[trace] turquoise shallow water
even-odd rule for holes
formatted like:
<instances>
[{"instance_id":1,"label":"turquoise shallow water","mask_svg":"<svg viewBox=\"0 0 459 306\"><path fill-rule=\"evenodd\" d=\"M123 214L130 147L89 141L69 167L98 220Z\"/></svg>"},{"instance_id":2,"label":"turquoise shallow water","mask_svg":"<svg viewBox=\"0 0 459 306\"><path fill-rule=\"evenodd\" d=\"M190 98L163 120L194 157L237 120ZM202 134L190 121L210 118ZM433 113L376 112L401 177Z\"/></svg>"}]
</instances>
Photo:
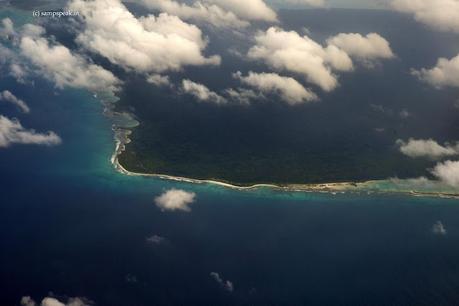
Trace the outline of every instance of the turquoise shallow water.
<instances>
[{"instance_id":1,"label":"turquoise shallow water","mask_svg":"<svg viewBox=\"0 0 459 306\"><path fill-rule=\"evenodd\" d=\"M110 120L102 115L103 107L90 93L74 90L59 91L47 82L38 79L33 87L16 83L4 75L0 80L0 89L7 88L28 102L33 112L23 115L5 105L0 106L1 113L10 117L18 117L23 125L40 131L53 130L63 138L62 145L54 147L16 146L0 151L0 305L17 305L22 295L29 295L38 300L51 294L63 299L68 296L84 296L99 305L455 305L459 299L459 208L457 200L389 194L348 193L342 194L280 192L272 190L239 191L206 184L200 185L121 175L110 165L110 157L115 147ZM195 192L197 197L190 213L162 213L154 204L152 199L171 187ZM229 293L210 276L211 271L219 273L223 280L232 282L235 290ZM435 234L431 228L440 220L447 230L444 235ZM153 235L164 237L163 244L149 244L146 239Z\"/></svg>"},{"instance_id":2,"label":"turquoise shallow water","mask_svg":"<svg viewBox=\"0 0 459 306\"><path fill-rule=\"evenodd\" d=\"M84 296L93 300L97 305L256 304L318 305L323 304L358 305L455 304L459 285L459 217L458 201L435 198L419 198L394 194L343 194L289 193L270 190L238 191L211 185L200 185L126 176L116 172L109 161L115 146L110 120L102 115L103 107L91 94L72 90L61 91L56 96L50 84L39 82L34 89L24 87L4 78L1 84L22 95L32 108L31 115L20 117L22 124L41 130L55 130L63 139L63 145L56 147L15 146L0 152L1 184L0 204L0 277L4 286L0 294L0 304L13 305L25 294L39 299L50 292L62 298L66 296ZM154 207L153 198L169 188L178 188L194 192L198 195L190 213L165 213ZM210 277L210 272L216 272L234 283L234 292L227 292ZM440 219L447 229L447 235L435 235L431 228ZM165 237L165 244L150 245L145 239L153 235Z\"/></svg>"}]
</instances>

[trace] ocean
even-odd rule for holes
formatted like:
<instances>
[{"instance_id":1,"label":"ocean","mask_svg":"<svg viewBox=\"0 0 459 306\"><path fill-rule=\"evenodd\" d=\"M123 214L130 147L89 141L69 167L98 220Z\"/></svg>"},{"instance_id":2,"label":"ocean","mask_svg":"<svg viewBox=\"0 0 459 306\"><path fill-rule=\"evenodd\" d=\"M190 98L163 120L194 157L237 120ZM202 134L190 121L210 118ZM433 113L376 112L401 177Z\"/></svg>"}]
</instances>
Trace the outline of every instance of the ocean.
<instances>
[{"instance_id":1,"label":"ocean","mask_svg":"<svg viewBox=\"0 0 459 306\"><path fill-rule=\"evenodd\" d=\"M139 305L455 305L459 299L459 208L457 200L386 193L319 193L283 192L267 189L240 191L207 184L191 184L158 179L126 176L117 172L110 162L115 145L110 119L104 116L102 104L89 93L77 90L57 90L48 82L36 79L33 87L15 83L11 78L4 76L0 79L0 89L9 89L28 102L32 111L26 116L3 104L0 112L9 117L18 117L23 125L41 131L54 130L63 138L63 144L55 147L15 145L0 152L0 305L18 305L22 296L30 296L36 300L51 295L61 298L80 296L91 300L97 305L120 306ZM163 212L154 205L154 198L171 187L197 193L190 212ZM222 280L233 283L232 291L218 282L210 275L217 272ZM445 226L446 233L435 233L432 226L439 221ZM159 245L146 240L154 234L164 238Z\"/></svg>"}]
</instances>

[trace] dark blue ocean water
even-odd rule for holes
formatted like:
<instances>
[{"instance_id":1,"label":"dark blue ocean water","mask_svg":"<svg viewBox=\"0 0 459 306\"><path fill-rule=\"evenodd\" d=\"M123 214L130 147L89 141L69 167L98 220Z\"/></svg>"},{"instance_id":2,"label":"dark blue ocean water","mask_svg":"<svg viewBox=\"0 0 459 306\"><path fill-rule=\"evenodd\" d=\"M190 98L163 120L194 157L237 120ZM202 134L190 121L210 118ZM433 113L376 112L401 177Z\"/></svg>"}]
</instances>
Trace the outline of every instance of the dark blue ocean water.
<instances>
[{"instance_id":1,"label":"dark blue ocean water","mask_svg":"<svg viewBox=\"0 0 459 306\"><path fill-rule=\"evenodd\" d=\"M100 305L420 305L453 305L459 303L459 206L457 201L437 198L420 198L398 195L287 193L265 190L242 192L209 185L198 185L124 176L114 171L109 160L114 148L113 136L109 120L102 115L102 105L89 94L73 90L58 91L46 82L37 80L34 87L17 84L10 78L2 77L0 86L11 90L28 102L32 110L30 115L22 115L7 106L1 106L1 114L18 117L24 126L41 131L54 130L63 138L63 144L56 147L14 146L0 151L0 305L18 305L21 296L29 295L38 300L52 293L58 296L84 296ZM152 199L170 187L196 192L197 198L190 213L165 213L156 208ZM209 276L214 271L234 284L234 292L227 292ZM432 227L440 219L447 229L447 235L434 235ZM146 242L146 237L157 235L167 238L163 244L153 245Z\"/></svg>"},{"instance_id":2,"label":"dark blue ocean water","mask_svg":"<svg viewBox=\"0 0 459 306\"><path fill-rule=\"evenodd\" d=\"M324 194L282 193L267 190L247 192L235 191L208 185L197 185L123 176L114 170L109 161L114 145L109 120L102 115L102 107L90 94L70 90L56 94L49 84L39 81L34 88L20 86L7 79L2 79L2 85L21 94L33 109L30 115L20 117L23 124L41 130L55 130L63 139L63 145L55 147L14 146L0 151L0 283L0 305L16 305L22 295L30 295L38 299L50 293L66 296L84 296L93 300L99 305L232 305L236 304L293 305L444 305L457 303L459 296L459 204L453 200L392 195ZM196 192L197 198L190 213L163 213L154 206L153 198L165 190L173 187ZM208 275L215 271L234 284L234 292L226 292ZM442 236L432 234L432 224L441 219L448 233ZM166 237L166 243L159 245L148 244L145 239L154 234Z\"/></svg>"}]
</instances>

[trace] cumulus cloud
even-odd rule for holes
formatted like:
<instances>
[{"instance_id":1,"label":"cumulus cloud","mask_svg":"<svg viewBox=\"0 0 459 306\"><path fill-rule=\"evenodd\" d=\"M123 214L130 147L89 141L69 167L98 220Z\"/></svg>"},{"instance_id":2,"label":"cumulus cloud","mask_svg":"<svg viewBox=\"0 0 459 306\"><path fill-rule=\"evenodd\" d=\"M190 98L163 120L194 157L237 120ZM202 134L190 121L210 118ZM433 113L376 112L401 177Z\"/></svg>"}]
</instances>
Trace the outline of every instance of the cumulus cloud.
<instances>
[{"instance_id":1,"label":"cumulus cloud","mask_svg":"<svg viewBox=\"0 0 459 306\"><path fill-rule=\"evenodd\" d=\"M162 13L157 17L152 15L138 19L118 0L94 0L90 1L74 0L69 3L69 8L80 12L85 24L85 30L77 36L77 41L88 49L102 55L111 62L128 70L134 70L140 72L155 72L159 73L170 70L179 70L188 65L220 65L220 56L205 57L202 52L207 43L202 36L200 29L193 25L187 24L177 17Z\"/></svg>"},{"instance_id":2,"label":"cumulus cloud","mask_svg":"<svg viewBox=\"0 0 459 306\"><path fill-rule=\"evenodd\" d=\"M413 158L422 157L426 157L434 159L442 158L448 156L453 156L459 154L459 142L454 145L447 143L444 145L440 145L435 141L431 139L424 140L420 139L415 139L411 138L406 142L400 139L397 140L396 143L399 147L399 151L408 156Z\"/></svg>"},{"instance_id":3,"label":"cumulus cloud","mask_svg":"<svg viewBox=\"0 0 459 306\"><path fill-rule=\"evenodd\" d=\"M9 65L9 74L16 79L17 82L21 83L25 83L26 81L26 79L29 74L28 70L25 67L18 63L14 63L14 62Z\"/></svg>"},{"instance_id":4,"label":"cumulus cloud","mask_svg":"<svg viewBox=\"0 0 459 306\"><path fill-rule=\"evenodd\" d=\"M447 231L445 227L441 221L437 221L432 227L432 233L438 235L446 235L447 233Z\"/></svg>"},{"instance_id":5,"label":"cumulus cloud","mask_svg":"<svg viewBox=\"0 0 459 306\"><path fill-rule=\"evenodd\" d=\"M174 211L179 210L187 212L191 211L189 205L195 201L196 194L195 193L177 189L170 189L154 199L157 207L158 207L163 211Z\"/></svg>"},{"instance_id":6,"label":"cumulus cloud","mask_svg":"<svg viewBox=\"0 0 459 306\"><path fill-rule=\"evenodd\" d=\"M234 291L234 287L232 282L228 280L224 281L218 272L211 272L210 275L223 289L229 292L233 292Z\"/></svg>"},{"instance_id":7,"label":"cumulus cloud","mask_svg":"<svg viewBox=\"0 0 459 306\"><path fill-rule=\"evenodd\" d=\"M17 55L9 49L0 44L0 63L3 65L8 64L17 58Z\"/></svg>"},{"instance_id":8,"label":"cumulus cloud","mask_svg":"<svg viewBox=\"0 0 459 306\"><path fill-rule=\"evenodd\" d=\"M394 57L394 55L387 40L376 33L370 33L365 36L357 33L341 33L326 40L329 45L334 45L343 50L350 56L368 62L378 59L389 59Z\"/></svg>"},{"instance_id":9,"label":"cumulus cloud","mask_svg":"<svg viewBox=\"0 0 459 306\"><path fill-rule=\"evenodd\" d=\"M398 11L412 14L416 20L442 31L450 31L459 32L459 1L455 0L393 0L391 3L392 8Z\"/></svg>"},{"instance_id":10,"label":"cumulus cloud","mask_svg":"<svg viewBox=\"0 0 459 306\"><path fill-rule=\"evenodd\" d=\"M240 88L235 89L231 88L225 90L226 95L233 101L235 101L241 104L250 104L251 101L265 98L262 93L257 93L250 89Z\"/></svg>"},{"instance_id":11,"label":"cumulus cloud","mask_svg":"<svg viewBox=\"0 0 459 306\"><path fill-rule=\"evenodd\" d=\"M65 303L64 303L53 297L46 297L41 301L40 306L90 306L90 302L86 301L86 299L77 297L73 298L69 298L67 302ZM21 306L38 306L38 304L29 296L25 296L23 297L22 297L20 302Z\"/></svg>"},{"instance_id":12,"label":"cumulus cloud","mask_svg":"<svg viewBox=\"0 0 459 306\"><path fill-rule=\"evenodd\" d=\"M16 56L14 52L0 44L0 63L3 64L4 64L11 61L16 58Z\"/></svg>"},{"instance_id":13,"label":"cumulus cloud","mask_svg":"<svg viewBox=\"0 0 459 306\"><path fill-rule=\"evenodd\" d=\"M21 83L25 83L26 78L29 74L28 70L24 65L17 54L4 46L0 45L0 64L6 67L9 71L9 75L15 78L17 82ZM13 23L10 18L6 18L2 20L4 26L3 29L0 29L0 37L6 38L13 37L16 39L18 35L14 29ZM4 25L6 24L9 26Z\"/></svg>"},{"instance_id":14,"label":"cumulus cloud","mask_svg":"<svg viewBox=\"0 0 459 306\"><path fill-rule=\"evenodd\" d=\"M445 184L455 188L459 188L459 161L451 161L449 160L441 163L437 163L437 164L431 171L432 174Z\"/></svg>"},{"instance_id":15,"label":"cumulus cloud","mask_svg":"<svg viewBox=\"0 0 459 306\"><path fill-rule=\"evenodd\" d=\"M186 79L182 81L182 86L181 88L184 93L194 96L197 100L201 101L212 102L218 104L223 104L227 102L226 99L215 92L208 89L205 85L191 81L191 80Z\"/></svg>"},{"instance_id":16,"label":"cumulus cloud","mask_svg":"<svg viewBox=\"0 0 459 306\"><path fill-rule=\"evenodd\" d=\"M257 20L275 22L277 21L277 16L275 12L262 0L203 0L207 2L216 4L224 9L225 9L234 13L238 16L248 20Z\"/></svg>"},{"instance_id":17,"label":"cumulus cloud","mask_svg":"<svg viewBox=\"0 0 459 306\"><path fill-rule=\"evenodd\" d=\"M27 129L22 126L20 122L16 119L10 119L1 115L0 116L0 148L8 147L13 144L28 144L45 145L49 146L56 145L60 144L62 142L60 137L55 133L51 131L44 133L37 133L36 131Z\"/></svg>"},{"instance_id":18,"label":"cumulus cloud","mask_svg":"<svg viewBox=\"0 0 459 306\"><path fill-rule=\"evenodd\" d=\"M55 82L56 86L60 88L67 86L77 88L82 88L97 91L114 91L119 81L111 72L106 70L98 65L88 63L83 57L73 53L65 46L58 44L51 45L42 35L46 32L43 27L27 24L24 28L20 42L21 53L40 69L44 76Z\"/></svg>"},{"instance_id":19,"label":"cumulus cloud","mask_svg":"<svg viewBox=\"0 0 459 306\"><path fill-rule=\"evenodd\" d=\"M289 104L293 105L311 101L317 100L317 96L294 79L290 77L281 76L275 73L261 73L249 72L247 76L243 76L241 72L238 72L233 75L243 83L258 89L259 90L264 93L277 93L281 98L283 100Z\"/></svg>"},{"instance_id":20,"label":"cumulus cloud","mask_svg":"<svg viewBox=\"0 0 459 306\"><path fill-rule=\"evenodd\" d=\"M261 0L209 0L195 1L190 4L172 0L141 0L149 8L160 10L179 17L186 20L203 21L218 27L222 27L241 28L246 27L250 24L249 21L254 20L277 21L276 13Z\"/></svg>"},{"instance_id":21,"label":"cumulus cloud","mask_svg":"<svg viewBox=\"0 0 459 306\"><path fill-rule=\"evenodd\" d=\"M147 7L160 10L179 17L185 20L201 21L206 22L217 27L224 27L241 28L249 26L249 22L239 19L234 13L223 10L222 8L216 5L205 3L198 1L190 5L171 0L143 0L143 2Z\"/></svg>"},{"instance_id":22,"label":"cumulus cloud","mask_svg":"<svg viewBox=\"0 0 459 306\"><path fill-rule=\"evenodd\" d=\"M30 109L26 103L22 100L18 98L8 90L3 90L5 91L0 92L0 101L5 101L10 103L16 106L20 109L25 113L29 113L30 111Z\"/></svg>"},{"instance_id":23,"label":"cumulus cloud","mask_svg":"<svg viewBox=\"0 0 459 306\"><path fill-rule=\"evenodd\" d=\"M448 86L459 87L459 53L457 56L449 60L445 58L439 58L436 66L430 69L413 70L413 74L421 80L430 84L438 88L444 87Z\"/></svg>"},{"instance_id":24,"label":"cumulus cloud","mask_svg":"<svg viewBox=\"0 0 459 306\"><path fill-rule=\"evenodd\" d=\"M147 82L148 82L155 85L159 87L170 86L172 85L168 76L164 76L159 74L153 74L149 76L148 75Z\"/></svg>"},{"instance_id":25,"label":"cumulus cloud","mask_svg":"<svg viewBox=\"0 0 459 306\"><path fill-rule=\"evenodd\" d=\"M378 59L391 58L394 56L388 42L382 37L375 33L371 33L364 37L363 35L352 33L348 34L342 33L328 39L325 47L310 38L306 35L302 36L294 31L285 31L279 28L271 27L265 32L259 32L255 37L256 45L251 48L248 53L249 58L255 60L262 60L276 70L285 70L302 75L307 81L316 85L325 91L331 91L338 86L338 80L335 72L352 71L354 67L351 57L355 57L366 64Z\"/></svg>"},{"instance_id":26,"label":"cumulus cloud","mask_svg":"<svg viewBox=\"0 0 459 306\"><path fill-rule=\"evenodd\" d=\"M406 179L399 179L395 178L391 179L393 183L401 187L405 190L440 190L449 187L456 191L459 190L459 161L447 160L443 162L439 162L431 169L428 170L435 179L430 179L424 176L416 178Z\"/></svg>"},{"instance_id":27,"label":"cumulus cloud","mask_svg":"<svg viewBox=\"0 0 459 306\"><path fill-rule=\"evenodd\" d=\"M332 91L338 84L337 77L331 70L348 71L353 70L353 64L351 59L346 53L335 46L328 46L325 48L308 37L307 35L301 37L296 31L285 31L279 28L271 27L265 32L259 32L255 38L257 44L248 51L248 58L256 60L263 60L271 67L278 70L285 70L303 75L307 81L317 85L326 91Z\"/></svg>"},{"instance_id":28,"label":"cumulus cloud","mask_svg":"<svg viewBox=\"0 0 459 306\"><path fill-rule=\"evenodd\" d=\"M11 37L16 35L16 34L12 20L9 18L4 18L1 23L2 25L2 27L0 29L0 36L2 36L5 38Z\"/></svg>"},{"instance_id":29,"label":"cumulus cloud","mask_svg":"<svg viewBox=\"0 0 459 306\"><path fill-rule=\"evenodd\" d=\"M24 296L22 297L20 302L21 306L35 306L36 304L36 302L29 296Z\"/></svg>"}]
</instances>

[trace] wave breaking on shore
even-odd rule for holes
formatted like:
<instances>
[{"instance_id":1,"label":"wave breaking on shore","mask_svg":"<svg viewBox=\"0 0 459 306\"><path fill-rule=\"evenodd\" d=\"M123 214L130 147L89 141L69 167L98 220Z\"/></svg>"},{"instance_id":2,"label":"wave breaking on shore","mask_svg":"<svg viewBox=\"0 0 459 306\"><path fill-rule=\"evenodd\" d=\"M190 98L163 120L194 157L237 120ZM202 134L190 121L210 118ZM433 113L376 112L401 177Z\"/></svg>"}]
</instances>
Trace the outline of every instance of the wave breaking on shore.
<instances>
[{"instance_id":1,"label":"wave breaking on shore","mask_svg":"<svg viewBox=\"0 0 459 306\"><path fill-rule=\"evenodd\" d=\"M452 198L459 199L459 191L435 181L420 181L416 179L404 179L392 178L385 180L372 180L361 182L340 182L309 184L255 184L248 186L244 186L216 180L204 179L198 179L162 174L132 172L123 167L120 163L118 157L125 150L125 146L130 143L130 136L133 128L137 127L140 123L136 120L132 114L125 112L117 112L114 110L117 99L114 95L106 95L102 97L94 97L99 98L104 106L104 115L110 118L112 122L112 129L114 133L115 149L110 160L115 169L120 173L130 176L149 177L173 181L197 184L210 184L226 188L238 190L257 190L265 188L279 191L294 192L307 192L328 193L332 194L349 192L370 194L373 193L392 193L405 194L414 196Z\"/></svg>"}]
</instances>

